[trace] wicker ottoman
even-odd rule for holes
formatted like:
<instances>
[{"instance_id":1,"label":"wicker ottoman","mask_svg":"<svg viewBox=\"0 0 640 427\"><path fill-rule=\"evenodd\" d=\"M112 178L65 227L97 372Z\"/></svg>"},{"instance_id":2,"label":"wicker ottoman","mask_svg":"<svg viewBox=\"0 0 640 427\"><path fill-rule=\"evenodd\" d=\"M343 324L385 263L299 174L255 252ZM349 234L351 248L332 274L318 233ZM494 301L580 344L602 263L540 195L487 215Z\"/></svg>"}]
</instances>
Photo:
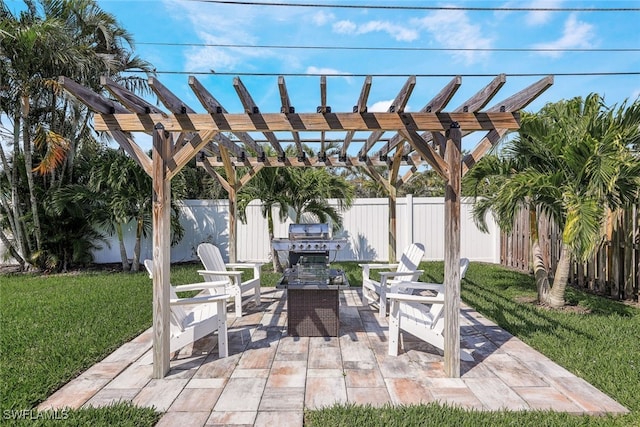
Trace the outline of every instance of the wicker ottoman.
<instances>
[{"instance_id":1,"label":"wicker ottoman","mask_svg":"<svg viewBox=\"0 0 640 427\"><path fill-rule=\"evenodd\" d=\"M320 285L289 285L287 292L287 303L288 331L289 335L294 336L316 337L319 336L338 336L339 330L339 289L336 287L332 287Z\"/></svg>"}]
</instances>

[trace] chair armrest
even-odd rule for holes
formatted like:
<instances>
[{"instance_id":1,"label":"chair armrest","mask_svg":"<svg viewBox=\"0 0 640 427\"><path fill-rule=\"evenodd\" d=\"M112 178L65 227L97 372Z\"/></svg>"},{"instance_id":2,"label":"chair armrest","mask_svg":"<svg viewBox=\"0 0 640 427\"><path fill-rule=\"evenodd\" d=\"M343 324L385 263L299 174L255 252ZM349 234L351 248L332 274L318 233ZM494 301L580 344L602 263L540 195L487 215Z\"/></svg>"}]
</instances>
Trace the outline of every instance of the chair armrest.
<instances>
[{"instance_id":1,"label":"chair armrest","mask_svg":"<svg viewBox=\"0 0 640 427\"><path fill-rule=\"evenodd\" d=\"M209 282L204 282L189 284L180 285L174 286L175 292L181 292L195 290L203 290L223 288L228 285L228 281L207 281Z\"/></svg>"},{"instance_id":2,"label":"chair armrest","mask_svg":"<svg viewBox=\"0 0 640 427\"><path fill-rule=\"evenodd\" d=\"M242 271L221 271L201 270L196 271L201 275L218 275L222 276L239 277L242 275Z\"/></svg>"},{"instance_id":3,"label":"chair armrest","mask_svg":"<svg viewBox=\"0 0 640 427\"><path fill-rule=\"evenodd\" d=\"M444 297L437 297L417 295L410 294L392 293L387 293L386 296L388 299L393 300L409 302L430 303L444 303Z\"/></svg>"},{"instance_id":4,"label":"chair armrest","mask_svg":"<svg viewBox=\"0 0 640 427\"><path fill-rule=\"evenodd\" d=\"M225 301L229 299L231 295L225 294L218 294L220 295L198 296L199 297L186 298L170 299L170 305L186 305L208 303L217 302L221 301Z\"/></svg>"},{"instance_id":5,"label":"chair armrest","mask_svg":"<svg viewBox=\"0 0 640 427\"><path fill-rule=\"evenodd\" d=\"M263 263L228 263L224 264L229 268L248 268L246 269L260 267L265 264Z\"/></svg>"},{"instance_id":6,"label":"chair armrest","mask_svg":"<svg viewBox=\"0 0 640 427\"><path fill-rule=\"evenodd\" d=\"M383 272L379 273L381 277L385 277L389 278L407 276L412 276L417 273L422 274L424 270L412 270L414 271L398 272Z\"/></svg>"},{"instance_id":7,"label":"chair armrest","mask_svg":"<svg viewBox=\"0 0 640 427\"><path fill-rule=\"evenodd\" d=\"M414 282L415 281L408 282L404 282L398 281L400 282L394 282L391 287L391 292L398 292L398 289L401 288L409 290L428 290L442 292L444 288L443 284L434 283Z\"/></svg>"},{"instance_id":8,"label":"chair armrest","mask_svg":"<svg viewBox=\"0 0 640 427\"><path fill-rule=\"evenodd\" d=\"M390 269L397 268L399 264L380 264L376 263L372 264L368 264L364 263L366 264L357 264L361 267L364 268L366 267L370 269Z\"/></svg>"}]
</instances>

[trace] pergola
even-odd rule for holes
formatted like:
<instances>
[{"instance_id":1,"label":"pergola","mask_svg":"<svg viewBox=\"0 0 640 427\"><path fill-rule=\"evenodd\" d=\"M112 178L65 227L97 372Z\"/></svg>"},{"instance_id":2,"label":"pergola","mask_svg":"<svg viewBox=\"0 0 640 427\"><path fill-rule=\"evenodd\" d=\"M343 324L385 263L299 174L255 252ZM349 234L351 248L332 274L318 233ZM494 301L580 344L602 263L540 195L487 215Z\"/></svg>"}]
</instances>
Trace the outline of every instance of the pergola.
<instances>
[{"instance_id":1,"label":"pergola","mask_svg":"<svg viewBox=\"0 0 640 427\"><path fill-rule=\"evenodd\" d=\"M280 112L261 112L239 77L234 78L233 85L245 111L230 114L193 75L189 77L189 85L202 105L204 113L196 112L155 78L149 78L148 83L166 109L161 109L107 78L101 82L114 99L107 98L64 77L59 78L60 84L95 113L94 120L95 130L107 132L153 178L153 378L164 378L170 367L169 341L170 337L169 282L170 258L170 181L190 160L199 155L198 163L217 179L229 194L229 258L236 262L237 192L264 167L363 167L387 190L389 198L389 258L396 259L396 191L423 165L428 165L445 180L445 350L444 355L445 371L449 377L460 377L460 335L459 318L460 296L460 185L462 176L495 144L509 131L519 129L519 112L553 84L553 76L548 76L484 110L506 81L506 76L502 73L453 111L444 110L462 83L457 75L417 112L404 111L417 81L415 76L409 76L387 112L369 112L366 106L373 78L366 77L352 112L334 112L327 102L327 76L320 76L320 100L316 112L297 112L290 101L284 77L280 76L277 81L281 102ZM462 137L474 132L485 133L471 153L463 157L461 153ZM148 156L135 141L130 132L143 132L153 136L152 155ZM325 148L330 140L328 133L338 133L341 145L337 154L328 156ZM319 144L318 156L310 157L304 153L303 144ZM381 149L371 152L386 131L392 134ZM269 144L277 154L274 158L267 156L262 144ZM388 178L377 172L378 165L389 168ZM216 171L214 167L224 167L225 178ZM287 146L295 147L295 156L291 156ZM409 170L400 177L401 165ZM311 139L302 138L306 134L319 135ZM238 167L247 172L239 177ZM365 132L366 138L355 138ZM285 140L283 134L292 135Z\"/></svg>"}]
</instances>

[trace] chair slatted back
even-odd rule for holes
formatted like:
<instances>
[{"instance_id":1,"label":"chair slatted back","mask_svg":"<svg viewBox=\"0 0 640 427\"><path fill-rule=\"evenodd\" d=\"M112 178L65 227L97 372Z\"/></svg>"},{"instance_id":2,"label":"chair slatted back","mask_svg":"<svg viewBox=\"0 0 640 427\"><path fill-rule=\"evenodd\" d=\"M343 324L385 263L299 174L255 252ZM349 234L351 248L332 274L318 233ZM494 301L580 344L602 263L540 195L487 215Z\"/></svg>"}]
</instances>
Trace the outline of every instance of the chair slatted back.
<instances>
[{"instance_id":1,"label":"chair slatted back","mask_svg":"<svg viewBox=\"0 0 640 427\"><path fill-rule=\"evenodd\" d=\"M220 251L218 247L210 243L201 243L197 249L197 253L203 265L205 270L214 271L228 271ZM212 275L203 275L204 280L210 282L230 281L229 276Z\"/></svg>"},{"instance_id":2,"label":"chair slatted back","mask_svg":"<svg viewBox=\"0 0 640 427\"><path fill-rule=\"evenodd\" d=\"M425 249L423 244L419 243L413 243L405 249L402 255L397 268L397 272L404 272L417 270L420 263L424 255Z\"/></svg>"},{"instance_id":3,"label":"chair slatted back","mask_svg":"<svg viewBox=\"0 0 640 427\"><path fill-rule=\"evenodd\" d=\"M170 307L171 318L171 322L175 328L176 327L182 331L184 331L184 325L187 320L188 314L186 310L183 307L176 305ZM153 279L152 273L153 271L153 261L150 259L145 259L143 263L148 273L150 279ZM170 285L169 292L170 290L170 299L178 299L178 296L176 292L174 287Z\"/></svg>"}]
</instances>

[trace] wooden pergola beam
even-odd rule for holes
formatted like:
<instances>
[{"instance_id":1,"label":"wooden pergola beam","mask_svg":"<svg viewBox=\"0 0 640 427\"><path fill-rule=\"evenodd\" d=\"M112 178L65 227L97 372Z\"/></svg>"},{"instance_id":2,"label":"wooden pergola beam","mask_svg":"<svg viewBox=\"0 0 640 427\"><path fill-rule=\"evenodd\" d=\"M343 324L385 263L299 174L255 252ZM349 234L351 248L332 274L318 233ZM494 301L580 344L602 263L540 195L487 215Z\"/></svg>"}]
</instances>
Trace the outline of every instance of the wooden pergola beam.
<instances>
[{"instance_id":1,"label":"wooden pergola beam","mask_svg":"<svg viewBox=\"0 0 640 427\"><path fill-rule=\"evenodd\" d=\"M388 167L388 162L374 157L363 159L352 156L344 158L334 155L322 159L315 157L305 157L303 160L296 157L287 157L283 159L275 157L266 157L263 159L254 158L236 159L231 160L234 167L333 167L367 167L368 165ZM403 158L407 159L401 162L401 166L418 166L426 163L417 152L410 155ZM213 167L224 167L223 161L211 157L207 157L207 163Z\"/></svg>"},{"instance_id":2,"label":"wooden pergola beam","mask_svg":"<svg viewBox=\"0 0 640 427\"><path fill-rule=\"evenodd\" d=\"M395 131L410 126L416 130L445 131L454 122L465 125L464 129L471 131L491 130L500 128L515 129L519 128L519 113L515 112L440 113L409 113L369 112L367 113L328 113L324 114L308 113L298 113L285 115L280 113L252 114L185 114L166 117L156 114L141 116L133 114L105 114L95 117L95 129L99 131L109 131L113 130L147 132L153 131L153 123L162 123L169 132L193 132L207 130L226 132L236 131L251 132L306 131Z\"/></svg>"}]
</instances>

